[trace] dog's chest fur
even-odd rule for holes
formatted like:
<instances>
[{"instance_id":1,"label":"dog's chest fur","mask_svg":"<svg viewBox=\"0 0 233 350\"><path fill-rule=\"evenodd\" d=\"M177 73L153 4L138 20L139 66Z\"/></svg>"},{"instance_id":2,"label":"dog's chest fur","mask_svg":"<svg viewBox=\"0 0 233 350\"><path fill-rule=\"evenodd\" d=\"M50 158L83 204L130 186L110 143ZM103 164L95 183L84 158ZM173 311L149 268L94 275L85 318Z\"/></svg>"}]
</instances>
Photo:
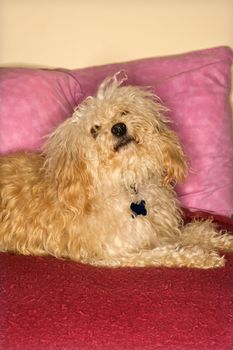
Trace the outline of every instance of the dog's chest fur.
<instances>
[{"instance_id":1,"label":"dog's chest fur","mask_svg":"<svg viewBox=\"0 0 233 350\"><path fill-rule=\"evenodd\" d=\"M89 227L98 241L103 245L106 252L112 256L119 253L120 250L125 251L131 251L136 247L147 248L157 244L157 238L156 231L161 233L161 225L164 225L164 215L167 215L167 203L172 201L172 193L166 189L161 192L161 188L154 184L140 186L137 191L130 191L124 190L115 194L103 196L101 202L95 203L95 209L93 213L88 216ZM140 207L135 208L136 204Z\"/></svg>"}]
</instances>

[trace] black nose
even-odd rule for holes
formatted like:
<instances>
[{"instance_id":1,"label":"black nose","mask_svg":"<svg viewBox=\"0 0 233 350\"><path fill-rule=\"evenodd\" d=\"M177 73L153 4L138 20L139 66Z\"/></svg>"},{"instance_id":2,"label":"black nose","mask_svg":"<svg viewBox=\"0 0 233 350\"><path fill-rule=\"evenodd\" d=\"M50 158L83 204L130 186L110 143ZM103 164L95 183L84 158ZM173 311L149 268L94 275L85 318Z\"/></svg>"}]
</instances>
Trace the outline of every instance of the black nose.
<instances>
[{"instance_id":1,"label":"black nose","mask_svg":"<svg viewBox=\"0 0 233 350\"><path fill-rule=\"evenodd\" d=\"M127 130L127 128L125 124L123 123L118 123L114 125L113 126L111 129L112 134L118 137L124 136L126 134Z\"/></svg>"}]
</instances>

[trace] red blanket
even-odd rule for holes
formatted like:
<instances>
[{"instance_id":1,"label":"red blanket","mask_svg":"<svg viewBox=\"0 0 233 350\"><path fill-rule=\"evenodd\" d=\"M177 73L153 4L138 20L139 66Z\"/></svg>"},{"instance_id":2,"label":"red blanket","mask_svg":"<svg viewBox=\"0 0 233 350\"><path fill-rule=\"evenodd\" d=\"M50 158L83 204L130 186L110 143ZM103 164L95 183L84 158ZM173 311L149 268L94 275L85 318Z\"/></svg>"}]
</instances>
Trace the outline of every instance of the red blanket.
<instances>
[{"instance_id":1,"label":"red blanket","mask_svg":"<svg viewBox=\"0 0 233 350\"><path fill-rule=\"evenodd\" d=\"M28 257L0 254L0 349L38 350L67 349L130 350L134 349L143 350L233 350L233 254L228 254L225 268L208 270L152 268L135 268L113 269L97 268L51 258ZM216 222L222 227L233 231L233 224L231 220L215 217ZM187 219L193 218L194 213L186 212ZM208 214L199 213L198 216L205 216Z\"/></svg>"}]
</instances>

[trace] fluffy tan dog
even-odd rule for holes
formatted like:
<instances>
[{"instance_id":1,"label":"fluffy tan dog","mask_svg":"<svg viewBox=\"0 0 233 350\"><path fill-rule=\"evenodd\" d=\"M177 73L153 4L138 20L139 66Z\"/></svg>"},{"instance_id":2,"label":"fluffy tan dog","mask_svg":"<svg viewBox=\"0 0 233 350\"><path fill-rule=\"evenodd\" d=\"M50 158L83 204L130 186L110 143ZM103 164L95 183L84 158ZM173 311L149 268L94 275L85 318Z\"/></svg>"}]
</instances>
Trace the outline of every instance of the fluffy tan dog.
<instances>
[{"instance_id":1,"label":"fluffy tan dog","mask_svg":"<svg viewBox=\"0 0 233 350\"><path fill-rule=\"evenodd\" d=\"M132 86L121 86L126 77L119 79L117 74L102 83L95 97L89 97L77 108L72 117L63 122L49 137L42 154L22 153L10 155L0 158L1 179L0 184L1 199L0 208L0 251L4 252L8 251L27 255L51 255L99 266L153 266L209 268L224 266L224 257L220 256L217 251L233 251L233 236L219 233L210 221L197 221L187 225L183 224L179 205L171 183L175 181L183 181L186 173L186 161L177 137L174 132L168 129L164 114L166 110L153 95L147 90Z\"/></svg>"}]
</instances>

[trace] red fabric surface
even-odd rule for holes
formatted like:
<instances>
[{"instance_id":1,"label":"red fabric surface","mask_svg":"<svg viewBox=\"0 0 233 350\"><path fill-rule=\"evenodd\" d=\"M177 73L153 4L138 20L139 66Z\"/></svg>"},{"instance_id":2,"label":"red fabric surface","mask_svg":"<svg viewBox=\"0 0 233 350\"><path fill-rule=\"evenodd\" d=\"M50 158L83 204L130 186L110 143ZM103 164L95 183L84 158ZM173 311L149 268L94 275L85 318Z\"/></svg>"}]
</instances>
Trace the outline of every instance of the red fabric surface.
<instances>
[{"instance_id":1,"label":"red fabric surface","mask_svg":"<svg viewBox=\"0 0 233 350\"><path fill-rule=\"evenodd\" d=\"M134 268L112 269L98 268L50 258L16 256L8 254L0 254L0 349L41 350L60 349L74 349L129 350L136 349L145 350L149 349L174 350L233 350L233 254L227 254L227 263L224 268L208 270L151 268Z\"/></svg>"}]
</instances>

